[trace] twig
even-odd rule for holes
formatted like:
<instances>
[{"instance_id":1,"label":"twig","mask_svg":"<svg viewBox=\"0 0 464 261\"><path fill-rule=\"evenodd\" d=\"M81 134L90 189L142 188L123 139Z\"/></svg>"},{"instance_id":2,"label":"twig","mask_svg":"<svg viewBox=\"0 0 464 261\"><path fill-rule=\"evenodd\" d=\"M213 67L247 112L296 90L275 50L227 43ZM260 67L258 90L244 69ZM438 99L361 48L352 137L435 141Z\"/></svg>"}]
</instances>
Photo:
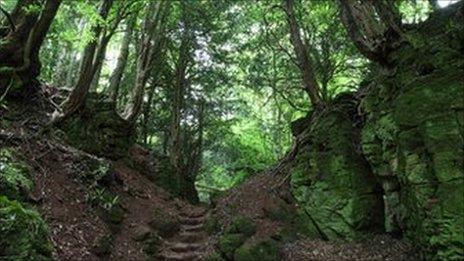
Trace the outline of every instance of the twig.
<instances>
[{"instance_id":1,"label":"twig","mask_svg":"<svg viewBox=\"0 0 464 261\"><path fill-rule=\"evenodd\" d=\"M10 82L2 96L0 98L0 104L3 101L10 90L13 84L13 78L10 78Z\"/></svg>"}]
</instances>

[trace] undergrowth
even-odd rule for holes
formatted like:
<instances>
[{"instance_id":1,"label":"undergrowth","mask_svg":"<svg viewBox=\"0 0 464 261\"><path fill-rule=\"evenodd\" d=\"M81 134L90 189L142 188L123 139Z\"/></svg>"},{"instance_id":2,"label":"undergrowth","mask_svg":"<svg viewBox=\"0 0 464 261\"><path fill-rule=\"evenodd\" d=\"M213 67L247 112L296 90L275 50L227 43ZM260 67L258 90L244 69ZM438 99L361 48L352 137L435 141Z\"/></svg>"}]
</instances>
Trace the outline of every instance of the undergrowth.
<instances>
[{"instance_id":1,"label":"undergrowth","mask_svg":"<svg viewBox=\"0 0 464 261\"><path fill-rule=\"evenodd\" d=\"M47 236L48 232L47 226L37 211L31 208L26 207L17 201L11 200L4 196L0 196L0 260L51 260L52 246Z\"/></svg>"}]
</instances>

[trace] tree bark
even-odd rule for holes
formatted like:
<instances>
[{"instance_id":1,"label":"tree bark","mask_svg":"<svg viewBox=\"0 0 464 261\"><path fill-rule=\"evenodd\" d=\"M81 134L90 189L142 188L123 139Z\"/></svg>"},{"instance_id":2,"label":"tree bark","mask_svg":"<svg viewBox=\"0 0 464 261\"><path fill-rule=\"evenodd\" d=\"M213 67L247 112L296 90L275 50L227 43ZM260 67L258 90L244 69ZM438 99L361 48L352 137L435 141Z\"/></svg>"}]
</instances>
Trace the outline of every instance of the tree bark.
<instances>
[{"instance_id":1,"label":"tree bark","mask_svg":"<svg viewBox=\"0 0 464 261\"><path fill-rule=\"evenodd\" d=\"M322 100L320 94L319 86L317 82L309 55L306 47L301 38L298 24L295 16L294 9L294 5L293 0L284 0L284 9L287 17L287 21L289 26L290 32L290 39L295 51L305 90L309 96L312 104L316 107L322 106Z\"/></svg>"},{"instance_id":2,"label":"tree bark","mask_svg":"<svg viewBox=\"0 0 464 261\"><path fill-rule=\"evenodd\" d=\"M390 0L381 0L377 1L371 0L367 1L345 0L339 0L340 6L340 11L341 19L347 30L349 36L358 50L366 57L371 60L379 63L385 65L387 64L387 56L392 50L396 48L399 43L404 40L402 31L401 18L398 11L395 8L394 3Z\"/></svg>"}]
</instances>

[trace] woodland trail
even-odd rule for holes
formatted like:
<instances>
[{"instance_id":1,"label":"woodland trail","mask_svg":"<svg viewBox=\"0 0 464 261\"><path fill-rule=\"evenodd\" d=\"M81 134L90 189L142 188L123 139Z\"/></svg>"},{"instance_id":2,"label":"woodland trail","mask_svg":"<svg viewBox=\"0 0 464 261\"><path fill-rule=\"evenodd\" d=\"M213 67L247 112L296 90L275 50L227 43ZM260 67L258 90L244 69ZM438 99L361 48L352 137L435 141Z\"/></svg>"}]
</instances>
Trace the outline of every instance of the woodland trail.
<instances>
[{"instance_id":1,"label":"woodland trail","mask_svg":"<svg viewBox=\"0 0 464 261\"><path fill-rule=\"evenodd\" d=\"M158 256L160 260L171 261L191 261L202 260L203 254L206 247L205 242L207 238L207 233L204 231L203 226L207 214L206 210L198 210L194 211L181 213L181 218L180 222L181 224L180 231L171 239L165 242Z\"/></svg>"}]
</instances>

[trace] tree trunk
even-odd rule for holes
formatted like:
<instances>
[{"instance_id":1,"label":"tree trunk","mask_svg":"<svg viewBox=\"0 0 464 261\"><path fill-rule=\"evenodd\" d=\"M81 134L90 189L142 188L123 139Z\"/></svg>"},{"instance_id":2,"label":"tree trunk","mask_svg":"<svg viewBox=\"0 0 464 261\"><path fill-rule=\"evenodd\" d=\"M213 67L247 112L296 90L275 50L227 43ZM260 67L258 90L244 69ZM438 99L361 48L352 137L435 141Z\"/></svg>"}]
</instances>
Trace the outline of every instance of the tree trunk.
<instances>
[{"instance_id":1,"label":"tree trunk","mask_svg":"<svg viewBox=\"0 0 464 261\"><path fill-rule=\"evenodd\" d=\"M40 73L40 69L39 52L48 31L61 3L61 0L47 0L41 12L26 12L25 9L30 5L39 3L37 0L19 0L16 6L12 13L11 19L15 24L13 30L3 39L4 43L0 45L0 67L2 67L0 74L1 78L6 78L11 79L15 73L21 82L21 85L30 89L37 85L36 78ZM0 80L0 90L3 84Z\"/></svg>"},{"instance_id":2,"label":"tree trunk","mask_svg":"<svg viewBox=\"0 0 464 261\"><path fill-rule=\"evenodd\" d=\"M96 57L94 61L94 68L95 72L90 86L90 90L93 91L97 91L101 74L102 69L105 59L107 46L109 42L110 41L105 41L106 39L105 38L107 37L103 37L100 41L97 49L97 53Z\"/></svg>"},{"instance_id":3,"label":"tree trunk","mask_svg":"<svg viewBox=\"0 0 464 261\"><path fill-rule=\"evenodd\" d=\"M401 18L394 4L391 0L368 1L344 0L339 0L340 6L340 11L341 19L347 30L349 36L358 50L366 57L371 60L379 63L385 65L387 64L387 55L401 43L404 39L401 27Z\"/></svg>"},{"instance_id":4,"label":"tree trunk","mask_svg":"<svg viewBox=\"0 0 464 261\"><path fill-rule=\"evenodd\" d=\"M152 71L155 55L161 53L162 45L161 43L163 38L162 34L164 30L165 23L164 22L170 7L170 3L167 1L165 2L152 2L149 9L158 11L154 14L149 11L145 20L141 43L139 51L139 55L137 61L137 65L135 85L133 89L130 103L128 104L124 113L124 118L129 121L135 123L141 112L143 103L143 100L146 83Z\"/></svg>"},{"instance_id":5,"label":"tree trunk","mask_svg":"<svg viewBox=\"0 0 464 261\"><path fill-rule=\"evenodd\" d=\"M151 116L150 109L151 111L153 101L153 97L155 92L156 85L156 81L153 80L148 92L147 102L144 104L143 109L143 119L141 129L142 139L145 145L149 144L148 143L148 127ZM156 77L153 78L156 79Z\"/></svg>"},{"instance_id":6,"label":"tree trunk","mask_svg":"<svg viewBox=\"0 0 464 261\"><path fill-rule=\"evenodd\" d=\"M110 99L113 105L116 107L118 95L122 77L126 66L129 53L129 48L132 37L134 25L135 25L136 17L135 14L127 25L126 31L125 31L120 51L118 58L116 67L110 77L109 84Z\"/></svg>"},{"instance_id":7,"label":"tree trunk","mask_svg":"<svg viewBox=\"0 0 464 261\"><path fill-rule=\"evenodd\" d=\"M92 28L94 35L94 39L88 43L84 50L84 54L82 60L82 64L78 80L76 85L63 105L64 115L61 116L59 120L62 120L68 117L78 110L84 103L96 70L95 63L95 59L101 59L102 53L101 47L99 52L97 52L97 43L103 28L98 24ZM113 4L113 0L103 0L103 3L100 9L100 17L105 21Z\"/></svg>"},{"instance_id":8,"label":"tree trunk","mask_svg":"<svg viewBox=\"0 0 464 261\"><path fill-rule=\"evenodd\" d=\"M289 26L290 32L290 39L294 49L298 62L299 68L301 73L302 79L305 89L309 96L312 104L316 107L322 106L322 100L320 94L319 86L317 82L315 77L314 72L307 49L301 38L299 29L294 12L294 5L293 0L284 0L284 7L287 17L287 21Z\"/></svg>"}]
</instances>

